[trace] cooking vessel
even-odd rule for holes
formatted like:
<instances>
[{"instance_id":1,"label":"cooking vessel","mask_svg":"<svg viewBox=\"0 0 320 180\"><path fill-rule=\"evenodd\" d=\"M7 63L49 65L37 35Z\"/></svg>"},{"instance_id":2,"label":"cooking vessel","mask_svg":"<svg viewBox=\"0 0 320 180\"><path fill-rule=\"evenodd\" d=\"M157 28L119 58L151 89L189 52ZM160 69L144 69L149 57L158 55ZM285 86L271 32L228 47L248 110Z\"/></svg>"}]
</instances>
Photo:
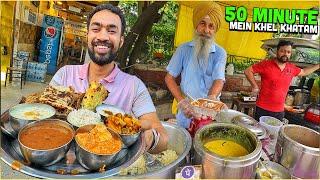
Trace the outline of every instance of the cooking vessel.
<instances>
[{"instance_id":1,"label":"cooking vessel","mask_svg":"<svg viewBox=\"0 0 320 180\"><path fill-rule=\"evenodd\" d=\"M280 130L276 145L274 161L279 163L288 169L293 178L312 179L320 179L320 148L320 133L311 129L297 125L289 124L283 126Z\"/></svg>"},{"instance_id":2,"label":"cooking vessel","mask_svg":"<svg viewBox=\"0 0 320 180\"><path fill-rule=\"evenodd\" d=\"M310 94L310 91L303 89L295 89L294 92L295 92L294 101L294 105L297 106L302 106L304 104L308 103Z\"/></svg>"},{"instance_id":3,"label":"cooking vessel","mask_svg":"<svg viewBox=\"0 0 320 180\"><path fill-rule=\"evenodd\" d=\"M232 179L244 178L246 179L250 178L254 178L258 161L261 156L262 147L261 143L255 135L255 134L248 129L240 126L228 123L213 123L203 127L197 131L194 139L195 157L195 164L202 164L203 166L202 178L219 179L225 178ZM211 152L204 147L204 142L205 143L213 139L226 139L234 141L241 145L248 150L249 154L244 156L236 157L223 157L217 154Z\"/></svg>"}]
</instances>

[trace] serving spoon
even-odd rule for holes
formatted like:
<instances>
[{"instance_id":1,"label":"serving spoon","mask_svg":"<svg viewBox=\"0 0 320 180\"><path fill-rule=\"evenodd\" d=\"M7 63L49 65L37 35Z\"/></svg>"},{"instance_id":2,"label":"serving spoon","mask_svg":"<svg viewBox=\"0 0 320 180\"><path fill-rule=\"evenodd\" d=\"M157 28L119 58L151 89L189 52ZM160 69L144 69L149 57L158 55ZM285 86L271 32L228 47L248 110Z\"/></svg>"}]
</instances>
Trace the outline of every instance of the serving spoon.
<instances>
[{"instance_id":1,"label":"serving spoon","mask_svg":"<svg viewBox=\"0 0 320 180\"><path fill-rule=\"evenodd\" d=\"M146 167L148 172L152 172L158 169L164 165L157 159L152 155L150 153L146 152L143 155L146 161Z\"/></svg>"},{"instance_id":2,"label":"serving spoon","mask_svg":"<svg viewBox=\"0 0 320 180\"><path fill-rule=\"evenodd\" d=\"M281 177L276 174L272 174L268 167L260 160L259 161L260 165L267 170L264 172L268 172L267 173L271 179L281 179Z\"/></svg>"}]
</instances>

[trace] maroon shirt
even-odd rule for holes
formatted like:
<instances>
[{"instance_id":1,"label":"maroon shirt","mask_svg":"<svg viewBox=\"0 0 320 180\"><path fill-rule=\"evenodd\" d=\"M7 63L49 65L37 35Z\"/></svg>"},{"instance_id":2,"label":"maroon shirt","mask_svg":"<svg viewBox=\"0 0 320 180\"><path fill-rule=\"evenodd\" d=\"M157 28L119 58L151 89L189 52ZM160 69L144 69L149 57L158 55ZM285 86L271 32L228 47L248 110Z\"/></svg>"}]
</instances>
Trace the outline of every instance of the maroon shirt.
<instances>
[{"instance_id":1,"label":"maroon shirt","mask_svg":"<svg viewBox=\"0 0 320 180\"><path fill-rule=\"evenodd\" d=\"M252 66L254 73L260 74L261 78L261 86L258 98L256 104L259 107L266 110L274 112L280 112L284 111L284 106L285 100L292 78L296 76L300 73L301 69L297 67L291 63L286 63L285 68L281 71L277 64L274 60L264 60Z\"/></svg>"}]
</instances>

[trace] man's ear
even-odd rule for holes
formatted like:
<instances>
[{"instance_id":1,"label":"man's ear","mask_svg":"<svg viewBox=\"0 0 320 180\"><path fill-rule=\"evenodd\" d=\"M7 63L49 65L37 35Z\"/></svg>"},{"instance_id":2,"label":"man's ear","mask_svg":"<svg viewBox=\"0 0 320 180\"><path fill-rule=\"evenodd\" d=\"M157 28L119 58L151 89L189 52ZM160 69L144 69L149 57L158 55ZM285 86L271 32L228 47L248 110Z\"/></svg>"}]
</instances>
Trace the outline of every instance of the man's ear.
<instances>
[{"instance_id":1,"label":"man's ear","mask_svg":"<svg viewBox=\"0 0 320 180\"><path fill-rule=\"evenodd\" d=\"M121 36L120 40L120 44L119 48L121 48L124 42L124 36Z\"/></svg>"}]
</instances>

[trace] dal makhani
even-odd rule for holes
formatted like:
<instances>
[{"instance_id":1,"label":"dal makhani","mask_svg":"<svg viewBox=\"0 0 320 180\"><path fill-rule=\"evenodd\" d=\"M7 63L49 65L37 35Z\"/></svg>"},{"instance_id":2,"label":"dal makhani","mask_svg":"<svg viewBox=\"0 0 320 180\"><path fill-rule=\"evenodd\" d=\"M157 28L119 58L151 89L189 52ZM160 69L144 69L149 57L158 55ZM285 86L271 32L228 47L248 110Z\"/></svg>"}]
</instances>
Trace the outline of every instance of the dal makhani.
<instances>
[{"instance_id":1,"label":"dal makhani","mask_svg":"<svg viewBox=\"0 0 320 180\"><path fill-rule=\"evenodd\" d=\"M90 152L93 153L101 155L112 154L118 152L121 148L122 144L121 140L117 137L112 135L104 124L96 124L95 127L88 132L82 133L78 133L75 138L77 142L81 147Z\"/></svg>"},{"instance_id":2,"label":"dal makhani","mask_svg":"<svg viewBox=\"0 0 320 180\"><path fill-rule=\"evenodd\" d=\"M65 127L58 124L50 123L44 123L36 126L31 127L22 131L19 139L22 144L27 147L38 150L47 150L57 148L66 144L72 140L73 138L73 132L69 129Z\"/></svg>"},{"instance_id":3,"label":"dal makhani","mask_svg":"<svg viewBox=\"0 0 320 180\"><path fill-rule=\"evenodd\" d=\"M203 145L210 151L221 156L226 157L238 157L247 155L250 153L244 147L237 143L229 140L212 140L208 142Z\"/></svg>"}]
</instances>

